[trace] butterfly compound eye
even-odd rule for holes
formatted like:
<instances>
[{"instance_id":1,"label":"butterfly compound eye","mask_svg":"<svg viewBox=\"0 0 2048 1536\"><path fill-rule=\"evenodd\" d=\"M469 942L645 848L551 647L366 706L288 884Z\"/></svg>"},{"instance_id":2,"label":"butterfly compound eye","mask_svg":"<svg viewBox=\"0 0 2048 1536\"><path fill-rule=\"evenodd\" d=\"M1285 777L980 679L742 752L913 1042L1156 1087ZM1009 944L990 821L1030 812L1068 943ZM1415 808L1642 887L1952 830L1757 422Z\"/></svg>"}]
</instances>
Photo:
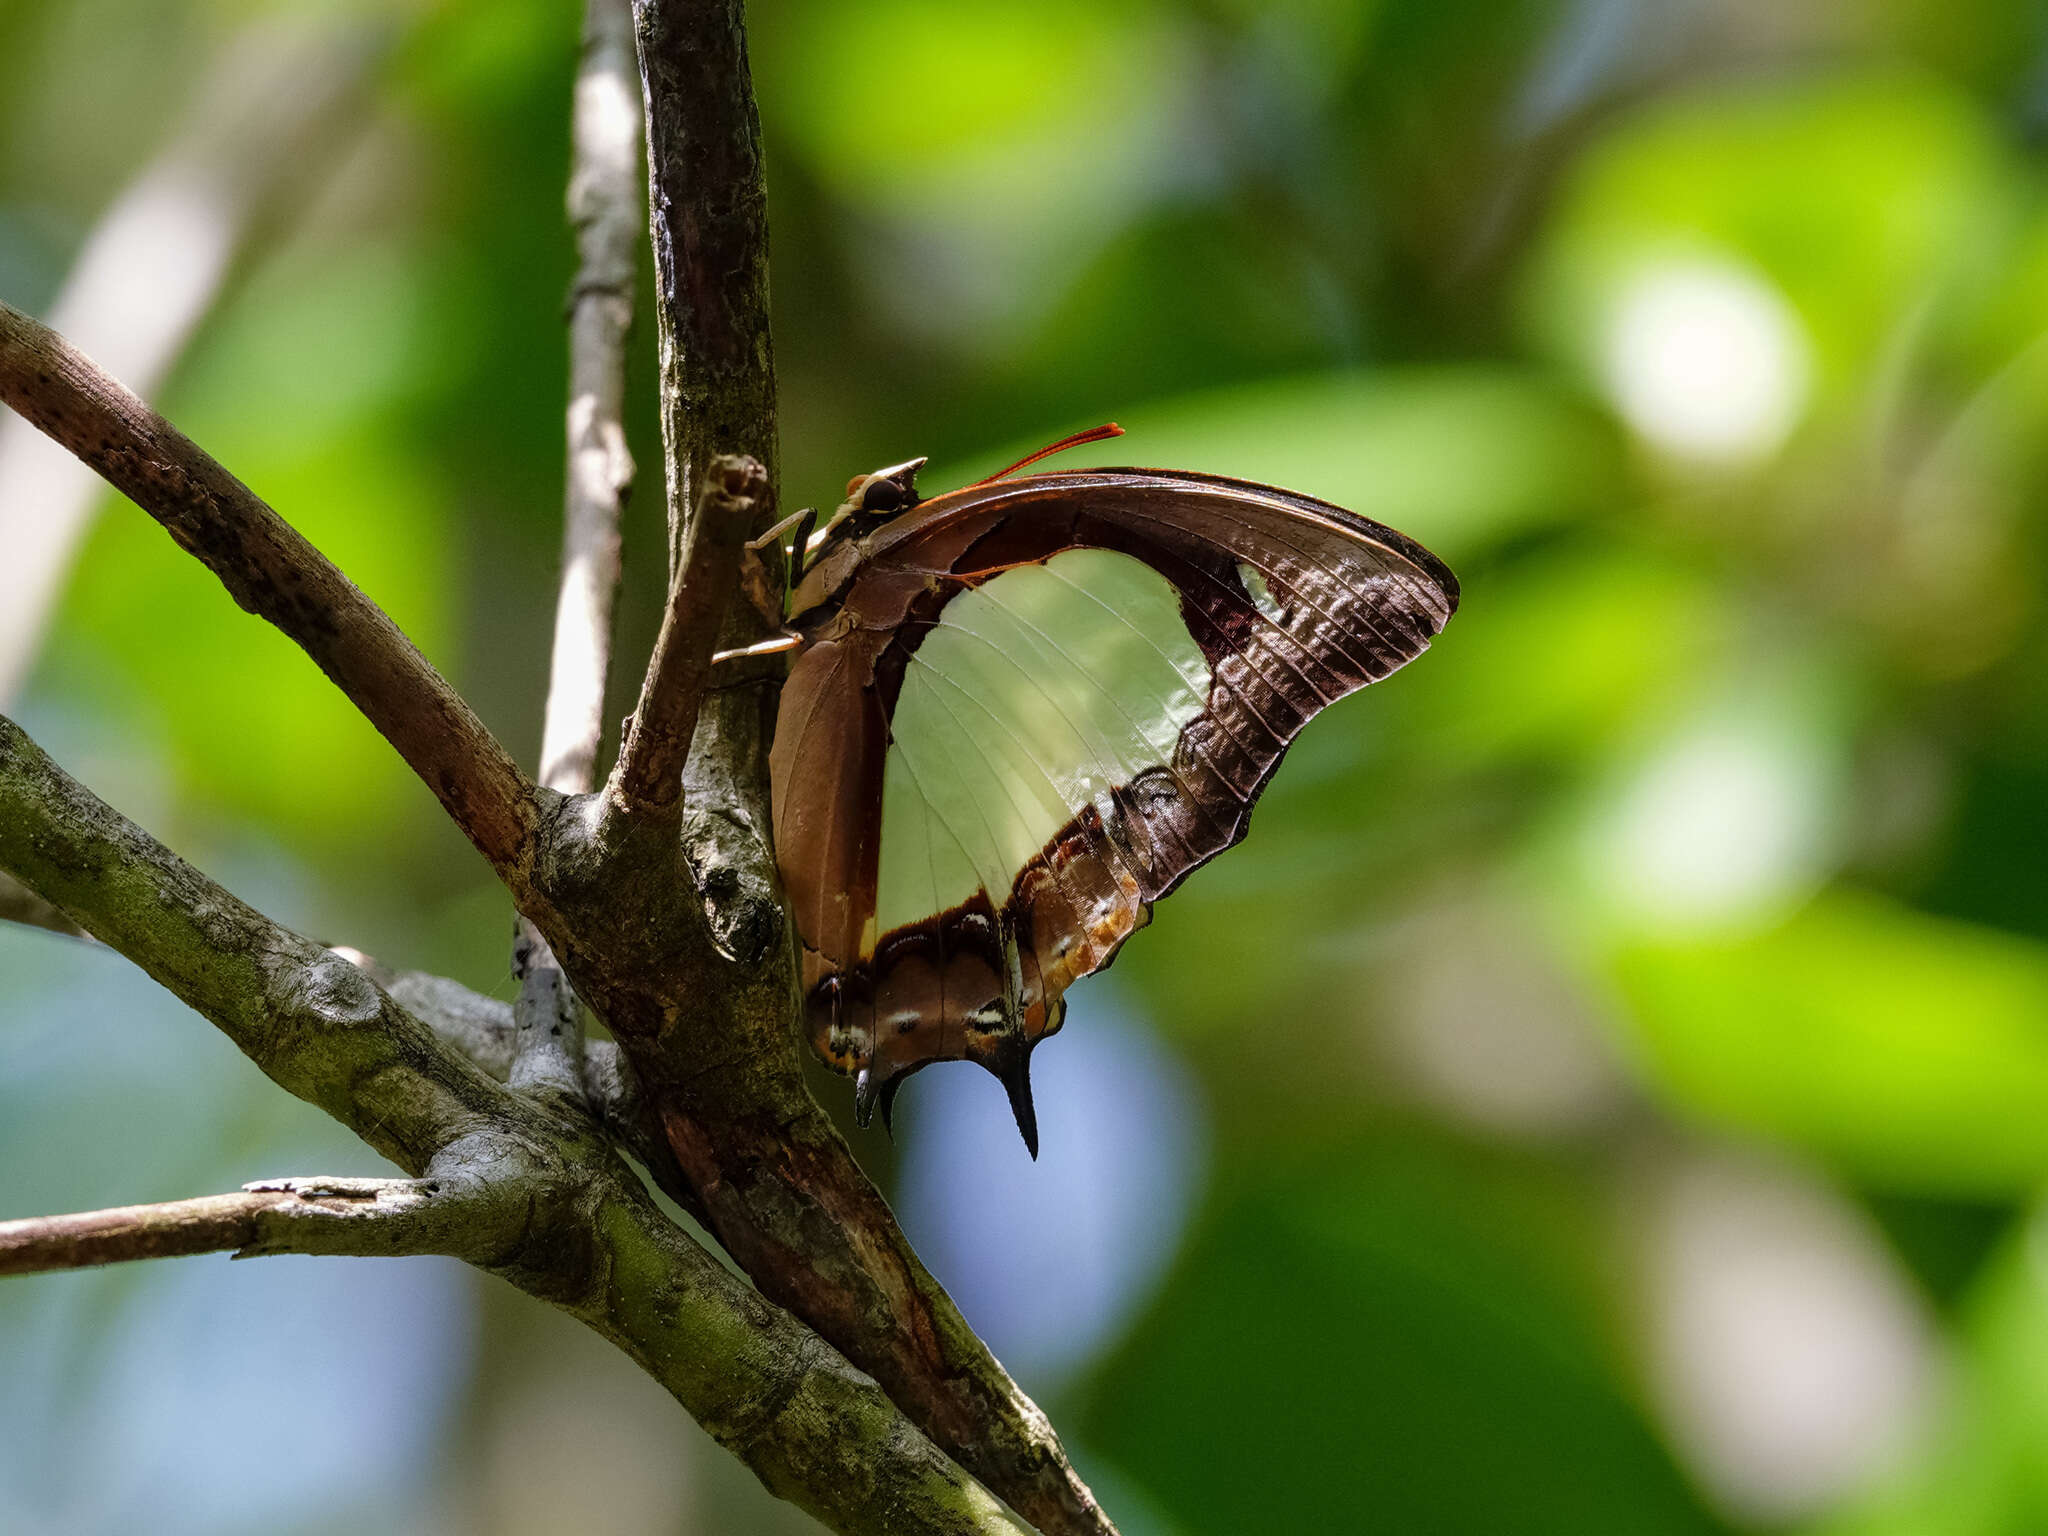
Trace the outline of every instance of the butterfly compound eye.
<instances>
[{"instance_id":1,"label":"butterfly compound eye","mask_svg":"<svg viewBox=\"0 0 2048 1536\"><path fill-rule=\"evenodd\" d=\"M890 478L874 477L862 492L860 504L862 512L895 512L906 504L905 488Z\"/></svg>"}]
</instances>

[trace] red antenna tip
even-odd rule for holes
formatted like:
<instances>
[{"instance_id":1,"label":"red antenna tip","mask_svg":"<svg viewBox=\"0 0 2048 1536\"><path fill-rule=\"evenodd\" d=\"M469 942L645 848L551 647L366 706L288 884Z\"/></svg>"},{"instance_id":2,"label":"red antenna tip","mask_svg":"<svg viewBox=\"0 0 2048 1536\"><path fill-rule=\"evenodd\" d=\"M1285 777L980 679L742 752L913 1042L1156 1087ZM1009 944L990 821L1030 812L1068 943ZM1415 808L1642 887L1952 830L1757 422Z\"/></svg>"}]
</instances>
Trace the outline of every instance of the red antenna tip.
<instances>
[{"instance_id":1,"label":"red antenna tip","mask_svg":"<svg viewBox=\"0 0 2048 1536\"><path fill-rule=\"evenodd\" d=\"M977 486L989 484L1009 476L1045 458L1075 447L1124 435L1124 429L1114 421L1070 435L1036 451L1004 469L972 484Z\"/></svg>"}]
</instances>

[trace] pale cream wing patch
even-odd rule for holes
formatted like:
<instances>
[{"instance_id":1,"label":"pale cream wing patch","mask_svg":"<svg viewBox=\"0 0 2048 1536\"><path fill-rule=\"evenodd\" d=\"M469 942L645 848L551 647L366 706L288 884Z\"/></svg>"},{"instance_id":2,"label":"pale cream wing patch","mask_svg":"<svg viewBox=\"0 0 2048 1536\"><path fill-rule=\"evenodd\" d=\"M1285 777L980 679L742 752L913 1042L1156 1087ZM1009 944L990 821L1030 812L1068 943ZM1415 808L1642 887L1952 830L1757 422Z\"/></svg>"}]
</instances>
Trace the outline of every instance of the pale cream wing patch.
<instances>
[{"instance_id":1,"label":"pale cream wing patch","mask_svg":"<svg viewBox=\"0 0 2048 1536\"><path fill-rule=\"evenodd\" d=\"M909 660L894 714L884 774L882 838L874 939L986 894L996 908L1008 900L1013 882L1074 817L1091 807L1107 813L1110 790L1172 763L1181 731L1207 707L1209 668L1181 616L1178 595L1166 579L1132 556L1088 547L1064 551L1039 564L1016 567L953 598Z\"/></svg>"}]
</instances>

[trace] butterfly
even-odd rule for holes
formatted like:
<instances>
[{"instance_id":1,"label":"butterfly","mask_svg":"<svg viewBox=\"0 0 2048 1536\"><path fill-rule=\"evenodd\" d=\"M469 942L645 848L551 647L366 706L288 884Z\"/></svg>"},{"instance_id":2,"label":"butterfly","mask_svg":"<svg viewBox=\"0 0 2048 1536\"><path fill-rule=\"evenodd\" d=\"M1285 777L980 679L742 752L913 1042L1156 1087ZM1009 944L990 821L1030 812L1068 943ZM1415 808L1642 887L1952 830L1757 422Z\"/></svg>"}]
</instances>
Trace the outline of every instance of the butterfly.
<instances>
[{"instance_id":1,"label":"butterfly","mask_svg":"<svg viewBox=\"0 0 2048 1536\"><path fill-rule=\"evenodd\" d=\"M976 1060L1002 1081L1027 1148L1038 1155L1029 1055L1062 1024L1068 987L1111 963L1123 943L1191 872L1245 837L1252 808L1297 734L1324 707L1419 656L1457 609L1458 583L1444 563L1405 535L1336 506L1268 485L1170 469L1116 468L1016 474L1045 455L1121 432L1114 424L1061 441L987 480L924 500L915 486L921 458L856 477L823 530L799 513L786 609L795 662L783 687L770 758L773 828L781 877L801 941L806 1028L820 1058L856 1081L856 1120L867 1126L878 1103L886 1121L905 1078L935 1060Z\"/></svg>"}]
</instances>

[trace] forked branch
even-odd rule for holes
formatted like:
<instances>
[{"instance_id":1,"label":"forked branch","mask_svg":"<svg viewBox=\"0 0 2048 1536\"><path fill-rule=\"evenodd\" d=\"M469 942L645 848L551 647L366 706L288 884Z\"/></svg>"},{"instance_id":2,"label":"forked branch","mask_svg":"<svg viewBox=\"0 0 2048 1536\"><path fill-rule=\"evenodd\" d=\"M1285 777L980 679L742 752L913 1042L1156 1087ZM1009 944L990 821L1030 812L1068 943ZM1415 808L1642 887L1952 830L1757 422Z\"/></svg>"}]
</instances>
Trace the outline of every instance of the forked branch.
<instances>
[{"instance_id":1,"label":"forked branch","mask_svg":"<svg viewBox=\"0 0 2048 1536\"><path fill-rule=\"evenodd\" d=\"M1040 1411L1009 1377L910 1248L882 1197L809 1093L797 1055L797 963L769 843L767 751L774 708L772 658L703 696L682 784L684 872L664 838L621 838L606 845L600 880L549 882L550 899L568 921L550 935L579 989L619 1039L715 1234L766 1295L789 1307L878 1380L928 1434L1049 1536L1104 1536L1114 1530ZM634 0L647 121L667 497L674 568L686 572L712 504L699 494L717 456L742 452L760 461L775 486L776 400L768 310L768 236L759 121L748 64L742 0ZM741 648L762 639L770 621L731 599L728 577L722 646ZM592 919L615 914L626 891L645 923L597 930ZM674 900L679 874L693 883L695 901Z\"/></svg>"},{"instance_id":2,"label":"forked branch","mask_svg":"<svg viewBox=\"0 0 2048 1536\"><path fill-rule=\"evenodd\" d=\"M126 1258L208 1251L455 1254L568 1311L633 1357L769 1486L837 1531L863 1536L1023 1532L1026 1528L907 1421L881 1389L796 1320L767 1303L663 1217L593 1121L558 1101L548 1106L501 1086L441 1042L349 959L277 926L221 889L69 778L13 723L0 716L0 868L12 872L217 1024L279 1084L334 1114L417 1178L409 1180L285 1180L230 1196L0 1225L0 1272L71 1267Z\"/></svg>"},{"instance_id":3,"label":"forked branch","mask_svg":"<svg viewBox=\"0 0 2048 1536\"><path fill-rule=\"evenodd\" d=\"M444 1042L501 1083L511 1078L519 1053L521 1030L514 1004L476 992L451 979L421 971L391 972L357 949L338 947L333 951L365 971L395 1001L419 1018ZM701 1222L708 1219L695 1191L681 1172L655 1118L648 1113L637 1077L614 1040L583 1041L581 1076L586 1110L604 1127L614 1143L643 1165L661 1190Z\"/></svg>"},{"instance_id":4,"label":"forked branch","mask_svg":"<svg viewBox=\"0 0 2048 1536\"><path fill-rule=\"evenodd\" d=\"M722 617L733 605L738 546L774 488L774 376L768 348L765 196L739 0L636 0L635 17L649 127L670 526L671 604L621 761L604 799L566 799L534 786L392 623L255 495L67 346L14 311L0 309L0 395L148 509L246 606L307 648L428 784L493 864L572 980L631 1054L586 1056L582 1105L542 1053L513 1092L457 1054L346 959L275 927L199 876L55 770L12 725L0 730L0 863L224 1028L282 1085L330 1110L422 1178L459 1172L438 1159L481 1156L534 1197L520 1241L485 1267L575 1313L643 1364L774 1489L843 1531L1015 1529L964 1466L1048 1533L1113 1531L1042 1415L1014 1385L910 1249L885 1203L806 1090L794 1048L795 950L777 899L765 797L772 666L750 674L747 685L707 693L705 675ZM590 1100L645 1105L631 1120L666 1133L665 1177L688 1186L697 1212L760 1287L747 1288L666 1222L613 1156ZM537 1004L506 1033L493 1020L466 1035L521 1073L520 1027L531 1047L546 1013ZM741 612L728 625L726 644L758 640Z\"/></svg>"}]
</instances>

